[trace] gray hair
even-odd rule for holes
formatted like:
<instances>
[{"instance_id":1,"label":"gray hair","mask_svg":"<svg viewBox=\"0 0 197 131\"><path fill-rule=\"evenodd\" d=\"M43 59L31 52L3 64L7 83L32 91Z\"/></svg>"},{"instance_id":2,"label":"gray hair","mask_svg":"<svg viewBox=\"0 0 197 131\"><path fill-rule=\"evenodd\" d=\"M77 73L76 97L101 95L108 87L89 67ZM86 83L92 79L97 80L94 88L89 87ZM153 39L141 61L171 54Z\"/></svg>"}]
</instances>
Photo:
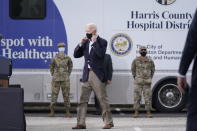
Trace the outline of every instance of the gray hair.
<instances>
[{"instance_id":1,"label":"gray hair","mask_svg":"<svg viewBox=\"0 0 197 131\"><path fill-rule=\"evenodd\" d=\"M93 30L94 28L96 32L97 30L97 25L94 23L89 23L86 25L86 29L89 27L93 28Z\"/></svg>"}]
</instances>

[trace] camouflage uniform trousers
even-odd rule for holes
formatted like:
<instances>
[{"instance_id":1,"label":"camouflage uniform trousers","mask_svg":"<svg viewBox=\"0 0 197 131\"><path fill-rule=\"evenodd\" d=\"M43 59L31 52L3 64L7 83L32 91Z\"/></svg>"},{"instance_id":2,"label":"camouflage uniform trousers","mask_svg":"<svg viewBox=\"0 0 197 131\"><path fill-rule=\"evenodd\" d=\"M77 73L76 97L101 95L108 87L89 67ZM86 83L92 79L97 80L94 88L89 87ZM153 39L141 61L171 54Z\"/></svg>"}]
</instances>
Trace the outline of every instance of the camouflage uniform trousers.
<instances>
[{"instance_id":1,"label":"camouflage uniform trousers","mask_svg":"<svg viewBox=\"0 0 197 131\"><path fill-rule=\"evenodd\" d=\"M145 103L145 107L146 111L151 111L152 107L152 97L151 84L135 84L134 91L134 110L137 111L139 110L140 106L141 99L142 97L142 92L144 97Z\"/></svg>"},{"instance_id":2,"label":"camouflage uniform trousers","mask_svg":"<svg viewBox=\"0 0 197 131\"><path fill-rule=\"evenodd\" d=\"M66 81L52 81L52 92L51 101L51 105L52 105L56 104L58 96L60 89L61 88L64 101L64 104L67 111L69 110L70 106L69 94L70 92L70 81L68 80Z\"/></svg>"}]
</instances>

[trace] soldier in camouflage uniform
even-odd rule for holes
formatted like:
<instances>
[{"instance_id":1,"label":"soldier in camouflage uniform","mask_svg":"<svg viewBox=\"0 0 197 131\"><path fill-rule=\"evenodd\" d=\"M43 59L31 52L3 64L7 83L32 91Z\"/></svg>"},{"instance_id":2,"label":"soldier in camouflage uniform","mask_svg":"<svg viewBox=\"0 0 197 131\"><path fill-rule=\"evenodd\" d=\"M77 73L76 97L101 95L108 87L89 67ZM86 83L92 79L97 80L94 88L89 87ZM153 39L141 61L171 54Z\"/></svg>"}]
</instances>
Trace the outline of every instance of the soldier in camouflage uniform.
<instances>
[{"instance_id":1,"label":"soldier in camouflage uniform","mask_svg":"<svg viewBox=\"0 0 197 131\"><path fill-rule=\"evenodd\" d=\"M135 84L134 89L134 111L135 109L134 117L138 117L139 113L140 103L142 95L142 92L145 100L145 106L147 113L147 117L152 117L151 111L152 107L152 97L151 84L152 78L154 74L155 70L155 66L154 63L151 59L146 56L147 52L147 48L142 46L139 53L142 55L138 57L133 61L131 69L133 77L134 77Z\"/></svg>"},{"instance_id":2,"label":"soldier in camouflage uniform","mask_svg":"<svg viewBox=\"0 0 197 131\"><path fill-rule=\"evenodd\" d=\"M69 95L70 89L70 77L69 79L73 66L73 65L72 61L70 57L64 54L65 48L65 44L63 43L59 43L58 46L59 53L57 54L55 58L53 58L51 63L50 66L50 70L52 77L52 95L50 107L50 112L49 116L52 117L54 116L54 105L56 104L58 96L60 89L61 88L63 96L65 108L66 108L66 117L71 117L71 115L69 111L70 105Z\"/></svg>"}]
</instances>

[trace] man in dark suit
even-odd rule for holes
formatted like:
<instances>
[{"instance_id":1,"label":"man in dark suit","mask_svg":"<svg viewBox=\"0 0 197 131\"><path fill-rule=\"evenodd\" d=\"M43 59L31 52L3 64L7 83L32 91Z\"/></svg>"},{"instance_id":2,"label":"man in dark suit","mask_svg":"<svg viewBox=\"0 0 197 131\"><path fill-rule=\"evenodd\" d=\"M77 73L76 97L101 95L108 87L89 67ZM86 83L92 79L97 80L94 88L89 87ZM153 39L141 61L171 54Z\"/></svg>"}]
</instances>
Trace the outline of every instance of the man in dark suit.
<instances>
[{"instance_id":1,"label":"man in dark suit","mask_svg":"<svg viewBox=\"0 0 197 131\"><path fill-rule=\"evenodd\" d=\"M106 54L104 60L104 72L106 79L106 87L107 85L107 84L111 84L112 82L113 69L111 56L108 54ZM95 100L96 114L99 114L97 115L101 114L101 108L98 100L96 96L95 95Z\"/></svg>"},{"instance_id":2,"label":"man in dark suit","mask_svg":"<svg viewBox=\"0 0 197 131\"><path fill-rule=\"evenodd\" d=\"M80 101L78 108L77 119L77 125L71 129L85 129L86 127L85 120L89 98L92 91L93 90L97 97L99 101L102 108L102 116L105 124L103 128L104 129L109 129L113 127L113 122L110 109L109 101L107 96L106 91L105 85L106 79L104 71L104 59L106 51L107 43L107 41L97 35L97 28L95 24L88 24L86 27L86 37L82 38L81 42L79 43L75 49L74 53L74 57L77 58L84 56L85 60L84 68L83 70L82 85Z\"/></svg>"},{"instance_id":3,"label":"man in dark suit","mask_svg":"<svg viewBox=\"0 0 197 131\"><path fill-rule=\"evenodd\" d=\"M197 131L197 123L196 125L197 119L197 94L197 56L196 58L197 52L197 9L190 27L185 45L183 52L182 58L180 63L178 80L177 81L178 87L182 93L184 93L184 89L188 87L187 84L186 78L186 74L191 63L194 58L194 63L192 72L192 76L191 87L189 90L188 113L187 120L187 124L186 131Z\"/></svg>"}]
</instances>

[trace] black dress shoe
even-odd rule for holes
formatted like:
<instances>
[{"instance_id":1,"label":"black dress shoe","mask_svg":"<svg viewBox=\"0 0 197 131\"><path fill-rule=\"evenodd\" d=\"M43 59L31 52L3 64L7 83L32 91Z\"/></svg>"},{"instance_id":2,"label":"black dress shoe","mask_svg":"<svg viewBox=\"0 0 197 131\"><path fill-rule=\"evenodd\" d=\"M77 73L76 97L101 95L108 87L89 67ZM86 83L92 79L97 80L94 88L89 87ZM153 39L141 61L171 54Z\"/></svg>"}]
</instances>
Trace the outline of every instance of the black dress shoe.
<instances>
[{"instance_id":1,"label":"black dress shoe","mask_svg":"<svg viewBox=\"0 0 197 131\"><path fill-rule=\"evenodd\" d=\"M73 129L86 129L86 126L82 125L77 125L74 127L71 128Z\"/></svg>"}]
</instances>

